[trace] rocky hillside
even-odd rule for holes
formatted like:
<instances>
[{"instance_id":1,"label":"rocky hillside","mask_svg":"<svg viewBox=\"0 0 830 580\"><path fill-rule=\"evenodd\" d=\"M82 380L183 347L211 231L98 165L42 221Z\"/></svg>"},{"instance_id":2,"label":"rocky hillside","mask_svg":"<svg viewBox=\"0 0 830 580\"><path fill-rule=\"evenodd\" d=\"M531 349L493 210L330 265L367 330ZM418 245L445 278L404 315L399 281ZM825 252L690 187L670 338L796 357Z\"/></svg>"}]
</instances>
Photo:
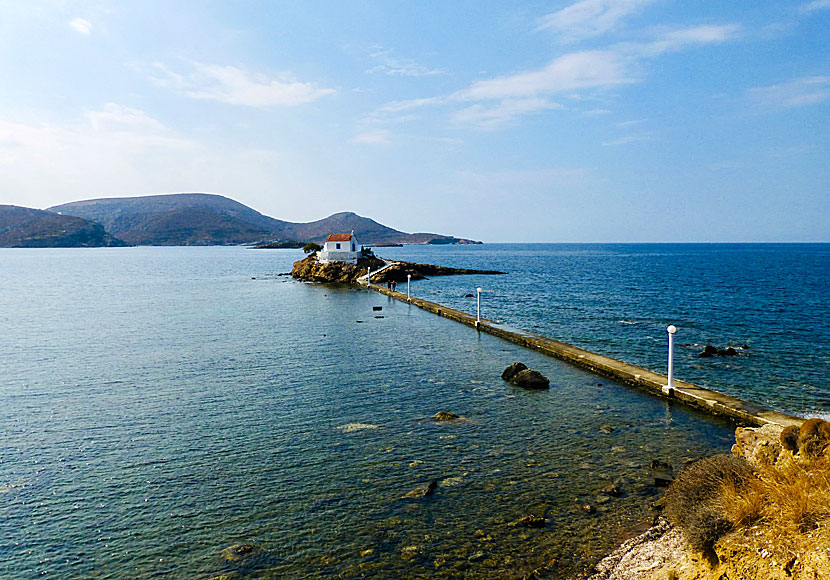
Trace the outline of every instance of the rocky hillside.
<instances>
[{"instance_id":1,"label":"rocky hillside","mask_svg":"<svg viewBox=\"0 0 830 580\"><path fill-rule=\"evenodd\" d=\"M423 244L476 243L470 240L430 233L410 234L393 229L351 212L338 213L321 220L307 223L287 222L266 216L243 204L219 195L196 193L184 193L124 198L109 198L79 201L52 207L47 211L80 217L102 224L109 233L130 243L140 245L218 245L251 244L276 241L321 242L331 233L354 232L363 244Z\"/></svg>"},{"instance_id":2,"label":"rocky hillside","mask_svg":"<svg viewBox=\"0 0 830 580\"><path fill-rule=\"evenodd\" d=\"M90 247L121 246L128 245L107 233L102 225L80 217L59 215L45 211L9 205L0 205L0 247L34 248L51 247Z\"/></svg>"}]
</instances>

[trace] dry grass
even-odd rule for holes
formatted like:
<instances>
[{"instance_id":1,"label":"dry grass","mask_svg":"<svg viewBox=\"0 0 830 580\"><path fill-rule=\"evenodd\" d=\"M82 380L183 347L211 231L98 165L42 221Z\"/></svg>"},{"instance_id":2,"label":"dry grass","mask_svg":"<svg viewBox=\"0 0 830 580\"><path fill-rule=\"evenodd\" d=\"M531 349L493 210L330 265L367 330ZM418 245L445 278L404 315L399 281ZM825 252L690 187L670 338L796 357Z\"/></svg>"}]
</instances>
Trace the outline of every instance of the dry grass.
<instances>
[{"instance_id":1,"label":"dry grass","mask_svg":"<svg viewBox=\"0 0 830 580\"><path fill-rule=\"evenodd\" d=\"M814 459L795 456L785 451L776 464L762 467L756 473L754 480L735 487L728 481L724 481L718 498L719 510L732 524L735 530L752 528L754 533L764 535L768 551L793 554L803 554L820 547L830 546L830 459L827 455Z\"/></svg>"},{"instance_id":2,"label":"dry grass","mask_svg":"<svg viewBox=\"0 0 830 580\"><path fill-rule=\"evenodd\" d=\"M830 453L816 458L784 451L776 464L763 466L754 470L740 457L715 456L694 463L683 470L666 493L666 515L680 529L692 547L704 553L710 551L719 538L730 531L751 530L754 535L764 537L764 543L769 551L789 554L808 553L813 550L830 546Z\"/></svg>"}]
</instances>

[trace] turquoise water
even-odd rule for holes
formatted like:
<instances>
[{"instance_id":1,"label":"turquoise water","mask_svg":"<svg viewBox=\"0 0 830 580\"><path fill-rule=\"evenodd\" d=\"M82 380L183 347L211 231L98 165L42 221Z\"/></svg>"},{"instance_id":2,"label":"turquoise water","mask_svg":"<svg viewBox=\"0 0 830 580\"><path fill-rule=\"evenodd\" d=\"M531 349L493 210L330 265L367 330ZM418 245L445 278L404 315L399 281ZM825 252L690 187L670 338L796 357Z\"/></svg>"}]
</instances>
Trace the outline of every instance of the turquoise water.
<instances>
[{"instance_id":1,"label":"turquoise water","mask_svg":"<svg viewBox=\"0 0 830 580\"><path fill-rule=\"evenodd\" d=\"M224 573L233 578L511 578L555 559L559 565L550 577L568 577L584 571L630 530L654 517L649 505L658 497L645 468L656 458L680 466L687 460L730 448L732 428L372 292L299 283L279 275L303 254L295 250L255 251L239 248L113 248L89 250L1 250L0 425L0 578L212 578ZM531 392L513 388L499 379L502 368L519 359L551 378L551 391ZM485 284L484 278L455 278L412 283L417 293L464 305L460 284ZM421 261L493 263L463 254L481 249L399 248ZM220 550L246 541L264 550L241 567L222 560ZM508 525L529 513L547 517L545 529L530 529ZM406 492L437 479L436 494L419 500L401 499ZM438 411L452 411L467 420L438 424L428 419ZM606 498L599 489L614 481L624 490L621 499ZM539 331L555 323L541 319L523 327ZM522 317L504 319L521 327Z\"/></svg>"}]
</instances>

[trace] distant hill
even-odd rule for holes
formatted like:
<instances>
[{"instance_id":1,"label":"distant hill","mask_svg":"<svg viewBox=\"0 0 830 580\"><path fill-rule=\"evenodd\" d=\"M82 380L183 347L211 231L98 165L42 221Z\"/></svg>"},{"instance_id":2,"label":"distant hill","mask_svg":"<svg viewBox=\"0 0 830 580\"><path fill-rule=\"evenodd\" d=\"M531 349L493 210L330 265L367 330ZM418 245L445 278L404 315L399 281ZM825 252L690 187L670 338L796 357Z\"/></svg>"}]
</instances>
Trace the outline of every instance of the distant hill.
<instances>
[{"instance_id":1,"label":"distant hill","mask_svg":"<svg viewBox=\"0 0 830 580\"><path fill-rule=\"evenodd\" d=\"M358 239L364 244L429 243L476 243L469 240L429 233L410 234L396 230L350 212L338 213L324 219L308 223L292 223L268 217L238 202L220 195L196 193L184 193L125 198L107 198L74 202L52 207L48 211L81 217L102 224L109 233L131 244L144 245L211 245L252 244L272 240L323 241L330 233L354 231Z\"/></svg>"},{"instance_id":2,"label":"distant hill","mask_svg":"<svg viewBox=\"0 0 830 580\"><path fill-rule=\"evenodd\" d=\"M46 211L10 205L0 205L0 247L34 248L51 247L88 247L125 246L126 244L107 233L102 225L80 217L65 215L59 215Z\"/></svg>"}]
</instances>

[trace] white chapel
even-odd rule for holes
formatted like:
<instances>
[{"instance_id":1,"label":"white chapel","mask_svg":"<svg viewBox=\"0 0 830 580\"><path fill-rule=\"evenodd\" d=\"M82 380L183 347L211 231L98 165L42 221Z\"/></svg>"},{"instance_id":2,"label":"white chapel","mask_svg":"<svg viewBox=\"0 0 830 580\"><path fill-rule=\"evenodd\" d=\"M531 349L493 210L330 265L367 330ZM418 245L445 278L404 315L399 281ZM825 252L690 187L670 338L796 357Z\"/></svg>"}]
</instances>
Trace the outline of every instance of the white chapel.
<instances>
[{"instance_id":1,"label":"white chapel","mask_svg":"<svg viewBox=\"0 0 830 580\"><path fill-rule=\"evenodd\" d=\"M362 246L357 240L353 231L349 234L331 234L327 237L322 250L318 252L317 258L319 263L326 263L334 261L341 261L356 264L362 251Z\"/></svg>"}]
</instances>

